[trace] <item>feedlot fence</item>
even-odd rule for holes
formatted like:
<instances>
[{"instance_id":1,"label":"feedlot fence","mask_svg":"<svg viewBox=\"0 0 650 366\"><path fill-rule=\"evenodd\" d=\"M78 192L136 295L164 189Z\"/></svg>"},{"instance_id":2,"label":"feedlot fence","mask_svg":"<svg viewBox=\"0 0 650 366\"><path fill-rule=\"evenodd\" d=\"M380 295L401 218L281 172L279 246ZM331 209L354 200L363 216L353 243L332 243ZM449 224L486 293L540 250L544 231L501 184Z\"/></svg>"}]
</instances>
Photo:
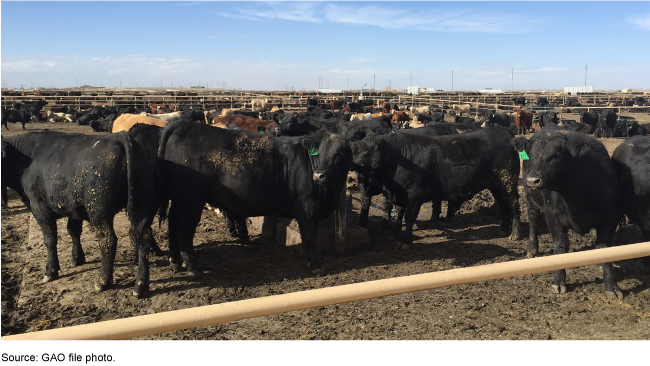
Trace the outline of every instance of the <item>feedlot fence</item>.
<instances>
[{"instance_id":1,"label":"feedlot fence","mask_svg":"<svg viewBox=\"0 0 650 366\"><path fill-rule=\"evenodd\" d=\"M413 95L387 95L375 92L370 95L346 94L311 95L283 93L249 93L240 92L229 94L214 94L210 93L190 95L130 94L67 96L2 95L2 108L11 108L12 103L42 99L48 102L48 106L67 106L82 109L98 106L133 106L137 108L145 108L152 104L168 106L180 109L199 108L206 109L231 108L250 108L251 99L266 99L268 107L279 104L286 110L306 108L308 98L319 98L320 103L328 103L332 100L359 101L372 101L372 107L381 108L385 100L392 104L421 106L430 105L448 106L452 104L469 104L474 108L511 109L517 105L511 100L515 97L524 97L526 101L524 108L533 110L553 109L561 113L568 109L572 111L589 110L595 108L611 108L618 111L643 112L650 110L650 102L646 96L623 94L605 94L597 93L577 96L565 95L512 93L495 95L482 95L478 93L457 92L453 93L437 93ZM550 106L546 107L537 107L537 97L546 98ZM638 105L628 105L635 102L642 98L643 103Z\"/></svg>"}]
</instances>

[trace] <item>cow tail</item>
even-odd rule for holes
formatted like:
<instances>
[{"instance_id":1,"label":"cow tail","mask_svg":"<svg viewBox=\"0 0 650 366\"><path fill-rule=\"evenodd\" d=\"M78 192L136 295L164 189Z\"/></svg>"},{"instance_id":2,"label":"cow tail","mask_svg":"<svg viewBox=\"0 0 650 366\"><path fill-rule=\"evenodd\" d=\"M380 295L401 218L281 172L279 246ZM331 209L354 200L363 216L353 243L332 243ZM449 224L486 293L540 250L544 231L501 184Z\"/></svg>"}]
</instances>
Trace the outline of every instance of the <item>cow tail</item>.
<instances>
[{"instance_id":1,"label":"cow tail","mask_svg":"<svg viewBox=\"0 0 650 366\"><path fill-rule=\"evenodd\" d=\"M136 167L134 167L135 162L134 157L133 149L131 140L127 132L122 131L118 133L118 139L122 144L126 150L127 162L127 188L128 192L127 209L126 207L127 214L130 220L133 224L137 222L136 217L134 206L135 188L135 179L134 172Z\"/></svg>"},{"instance_id":2,"label":"cow tail","mask_svg":"<svg viewBox=\"0 0 650 366\"><path fill-rule=\"evenodd\" d=\"M164 162L164 158L167 142L170 137L176 129L176 126L178 126L181 124L177 122L172 122L162 129L159 145L158 156L158 160L160 164L160 169L163 170ZM162 192L163 198L160 199L160 203L158 208L159 222L159 227L167 218L169 199L166 190L165 183L164 174L161 174L160 185Z\"/></svg>"}]
</instances>

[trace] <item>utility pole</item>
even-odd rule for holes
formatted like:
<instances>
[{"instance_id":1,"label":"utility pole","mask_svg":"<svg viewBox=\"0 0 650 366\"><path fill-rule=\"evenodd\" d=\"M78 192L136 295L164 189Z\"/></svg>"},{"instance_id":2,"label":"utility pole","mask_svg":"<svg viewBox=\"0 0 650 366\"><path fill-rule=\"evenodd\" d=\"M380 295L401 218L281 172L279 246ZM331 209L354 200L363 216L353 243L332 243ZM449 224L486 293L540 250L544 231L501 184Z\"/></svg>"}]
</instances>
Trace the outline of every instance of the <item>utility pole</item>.
<instances>
[{"instance_id":1,"label":"utility pole","mask_svg":"<svg viewBox=\"0 0 650 366\"><path fill-rule=\"evenodd\" d=\"M585 68L585 86L587 86L587 66L588 66L586 63Z\"/></svg>"}]
</instances>

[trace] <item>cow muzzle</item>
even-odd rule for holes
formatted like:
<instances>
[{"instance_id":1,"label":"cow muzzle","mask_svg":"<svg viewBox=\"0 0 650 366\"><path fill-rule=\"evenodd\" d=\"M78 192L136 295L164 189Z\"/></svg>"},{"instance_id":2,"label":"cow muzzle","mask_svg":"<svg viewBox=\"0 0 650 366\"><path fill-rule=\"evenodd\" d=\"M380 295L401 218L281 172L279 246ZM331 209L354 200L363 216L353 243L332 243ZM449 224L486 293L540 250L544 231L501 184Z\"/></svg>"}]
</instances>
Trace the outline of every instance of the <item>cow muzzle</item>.
<instances>
[{"instance_id":1,"label":"cow muzzle","mask_svg":"<svg viewBox=\"0 0 650 366\"><path fill-rule=\"evenodd\" d=\"M326 174L323 172L317 172L317 171L313 173L313 180L320 183L324 182L326 178Z\"/></svg>"},{"instance_id":2,"label":"cow muzzle","mask_svg":"<svg viewBox=\"0 0 650 366\"><path fill-rule=\"evenodd\" d=\"M540 177L528 176L526 180L526 183L528 187L535 189L540 188L542 182Z\"/></svg>"}]
</instances>

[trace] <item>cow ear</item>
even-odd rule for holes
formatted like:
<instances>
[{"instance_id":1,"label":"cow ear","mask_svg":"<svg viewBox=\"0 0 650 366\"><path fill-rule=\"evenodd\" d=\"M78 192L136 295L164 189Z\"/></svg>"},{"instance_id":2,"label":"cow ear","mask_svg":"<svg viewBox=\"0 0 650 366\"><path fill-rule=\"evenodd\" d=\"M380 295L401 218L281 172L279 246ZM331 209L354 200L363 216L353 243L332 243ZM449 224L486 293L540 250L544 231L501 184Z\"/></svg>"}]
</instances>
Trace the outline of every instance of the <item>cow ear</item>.
<instances>
[{"instance_id":1,"label":"cow ear","mask_svg":"<svg viewBox=\"0 0 650 366\"><path fill-rule=\"evenodd\" d=\"M575 138L569 140L567 146L568 144L568 150L572 157L576 158L580 155L582 150L584 150L588 149L588 141L585 139L575 139Z\"/></svg>"},{"instance_id":2,"label":"cow ear","mask_svg":"<svg viewBox=\"0 0 650 366\"><path fill-rule=\"evenodd\" d=\"M520 153L525 150L526 150L530 151L529 146L529 140L524 137L516 137L511 140L511 144L518 153Z\"/></svg>"}]
</instances>

